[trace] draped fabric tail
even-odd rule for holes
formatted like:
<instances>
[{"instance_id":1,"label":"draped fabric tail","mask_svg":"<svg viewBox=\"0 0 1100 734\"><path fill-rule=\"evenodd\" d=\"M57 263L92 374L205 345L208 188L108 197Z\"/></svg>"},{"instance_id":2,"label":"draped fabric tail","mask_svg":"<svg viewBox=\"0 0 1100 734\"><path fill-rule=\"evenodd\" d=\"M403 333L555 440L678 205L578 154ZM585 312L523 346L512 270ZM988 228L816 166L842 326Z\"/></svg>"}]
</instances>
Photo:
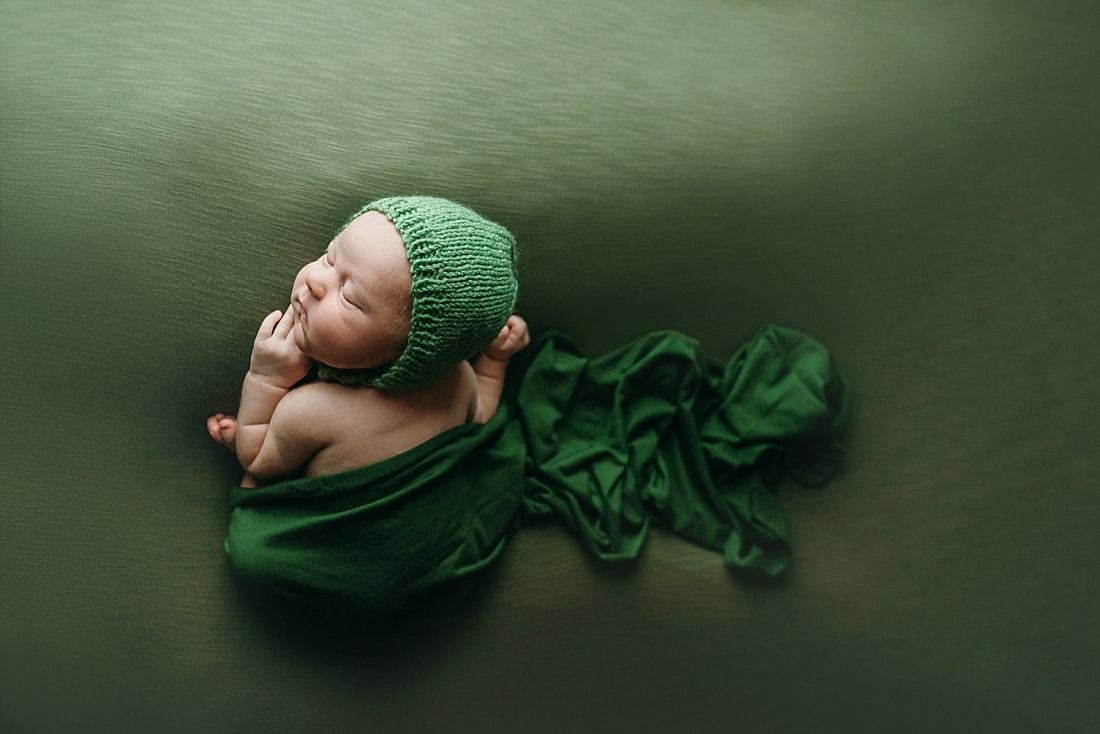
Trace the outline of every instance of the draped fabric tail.
<instances>
[{"instance_id":1,"label":"draped fabric tail","mask_svg":"<svg viewBox=\"0 0 1100 734\"><path fill-rule=\"evenodd\" d=\"M790 563L788 524L773 491L785 474L803 483L822 484L838 470L843 456L841 434L846 411L845 385L829 353L820 344L795 330L768 325L722 366L704 356L695 340L676 332L653 333L603 357L588 360L568 338L556 333L537 345L514 402L527 444L527 490L523 507L528 518L553 515L573 529L592 553L604 560L631 559L639 553L651 521L700 545L723 553L728 564L776 575Z\"/></svg>"}]
</instances>

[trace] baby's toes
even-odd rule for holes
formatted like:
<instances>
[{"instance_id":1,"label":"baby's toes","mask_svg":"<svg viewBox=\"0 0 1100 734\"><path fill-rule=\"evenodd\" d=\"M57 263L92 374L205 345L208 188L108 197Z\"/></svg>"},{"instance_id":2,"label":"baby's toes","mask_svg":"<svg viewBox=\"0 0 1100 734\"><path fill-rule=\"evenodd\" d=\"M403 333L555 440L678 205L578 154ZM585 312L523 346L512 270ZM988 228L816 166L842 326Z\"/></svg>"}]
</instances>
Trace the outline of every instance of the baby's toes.
<instances>
[{"instance_id":1,"label":"baby's toes","mask_svg":"<svg viewBox=\"0 0 1100 734\"><path fill-rule=\"evenodd\" d=\"M221 437L228 443L234 443L237 425L236 420L232 418L224 418L220 421Z\"/></svg>"},{"instance_id":2,"label":"baby's toes","mask_svg":"<svg viewBox=\"0 0 1100 734\"><path fill-rule=\"evenodd\" d=\"M233 417L219 413L207 419L208 433L212 439L227 446L232 447L235 440L236 422Z\"/></svg>"}]
</instances>

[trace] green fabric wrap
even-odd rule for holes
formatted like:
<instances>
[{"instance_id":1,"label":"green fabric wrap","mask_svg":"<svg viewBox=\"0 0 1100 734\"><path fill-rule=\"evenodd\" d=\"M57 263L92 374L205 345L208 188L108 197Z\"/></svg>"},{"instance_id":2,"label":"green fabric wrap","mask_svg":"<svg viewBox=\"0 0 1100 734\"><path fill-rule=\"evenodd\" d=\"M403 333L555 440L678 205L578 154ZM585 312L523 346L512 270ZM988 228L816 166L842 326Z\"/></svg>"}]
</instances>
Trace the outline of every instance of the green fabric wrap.
<instances>
[{"instance_id":1,"label":"green fabric wrap","mask_svg":"<svg viewBox=\"0 0 1100 734\"><path fill-rule=\"evenodd\" d=\"M785 474L804 484L819 485L835 475L843 456L841 433L846 411L846 387L829 353L818 342L785 327L766 326L723 366L702 355L697 342L677 332L655 332L601 358L589 359L566 336L551 332L512 360L499 412L487 425L462 425L388 461L335 475L292 480L257 489L232 488L229 499L232 513L226 548L236 572L253 587L327 617L359 621L428 616L461 603L481 573L498 557L510 535L525 523L550 516L564 522L598 559L621 560L637 557L652 521L704 547L723 553L728 566L775 576L788 567L790 552L785 516L772 490Z\"/></svg>"}]
</instances>

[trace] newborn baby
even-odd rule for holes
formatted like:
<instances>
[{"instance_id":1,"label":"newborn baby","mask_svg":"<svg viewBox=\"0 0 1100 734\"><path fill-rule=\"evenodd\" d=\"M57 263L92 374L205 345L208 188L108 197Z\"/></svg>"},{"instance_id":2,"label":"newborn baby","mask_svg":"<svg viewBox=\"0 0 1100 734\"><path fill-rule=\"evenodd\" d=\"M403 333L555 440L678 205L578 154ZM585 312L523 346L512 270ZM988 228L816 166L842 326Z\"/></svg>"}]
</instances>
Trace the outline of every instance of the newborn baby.
<instances>
[{"instance_id":1,"label":"newborn baby","mask_svg":"<svg viewBox=\"0 0 1100 734\"><path fill-rule=\"evenodd\" d=\"M236 417L217 413L206 421L211 437L235 451L246 473L240 485L253 488L285 477L329 475L372 464L404 452L458 425L487 421L496 413L508 360L530 342L527 324L513 312L517 290L515 244L510 232L456 203L432 197L395 197L370 202L345 225L319 259L304 266L296 277L288 309L271 312L263 321L256 337ZM320 380L303 382L315 361Z\"/></svg>"},{"instance_id":2,"label":"newborn baby","mask_svg":"<svg viewBox=\"0 0 1100 734\"><path fill-rule=\"evenodd\" d=\"M636 558L653 524L724 555L727 566L774 576L786 569L791 555L786 519L773 490L784 474L810 486L825 483L841 466L847 389L825 347L793 329L766 325L722 366L704 355L697 340L673 331L648 333L606 355L591 359L563 333L547 332L509 369L507 390L502 393L507 362L529 342L527 325L513 314L517 289L514 241L507 231L453 202L418 197L379 200L362 209L334 239L324 256L298 273L288 309L268 315L257 336L236 419L217 414L207 422L212 437L235 450L248 474L228 492L230 518L225 547L233 570L263 605L278 601L303 614L300 622L327 635L335 629L382 635L441 618L458 609L519 527L548 518L558 518L598 558L612 562Z\"/></svg>"}]
</instances>

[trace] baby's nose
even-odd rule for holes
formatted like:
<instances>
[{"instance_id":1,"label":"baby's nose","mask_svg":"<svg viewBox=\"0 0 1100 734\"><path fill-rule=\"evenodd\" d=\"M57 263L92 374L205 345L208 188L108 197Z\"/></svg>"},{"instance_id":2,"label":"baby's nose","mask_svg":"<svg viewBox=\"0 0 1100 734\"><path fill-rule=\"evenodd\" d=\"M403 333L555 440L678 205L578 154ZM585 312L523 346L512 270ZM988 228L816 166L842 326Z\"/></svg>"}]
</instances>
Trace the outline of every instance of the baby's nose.
<instances>
[{"instance_id":1,"label":"baby's nose","mask_svg":"<svg viewBox=\"0 0 1100 734\"><path fill-rule=\"evenodd\" d=\"M318 299L324 295L325 289L325 278L321 268L309 266L304 274L304 281L312 296Z\"/></svg>"}]
</instances>

